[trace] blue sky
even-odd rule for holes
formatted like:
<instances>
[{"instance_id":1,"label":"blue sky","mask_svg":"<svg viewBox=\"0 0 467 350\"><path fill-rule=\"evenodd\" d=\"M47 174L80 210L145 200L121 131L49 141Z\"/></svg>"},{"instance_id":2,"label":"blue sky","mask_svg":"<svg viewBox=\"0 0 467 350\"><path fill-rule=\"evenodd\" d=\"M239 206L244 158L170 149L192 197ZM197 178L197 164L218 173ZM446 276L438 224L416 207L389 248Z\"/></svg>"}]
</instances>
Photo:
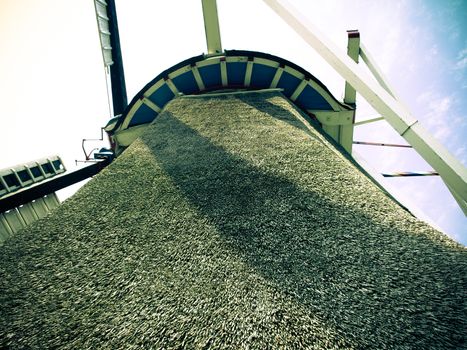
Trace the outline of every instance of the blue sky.
<instances>
[{"instance_id":1,"label":"blue sky","mask_svg":"<svg viewBox=\"0 0 467 350\"><path fill-rule=\"evenodd\" d=\"M466 140L467 136L467 102L465 98L467 94L467 26L464 15L467 11L467 3L459 1L412 1L400 3L402 8L399 25L400 31L394 38L397 51L391 63L387 65L386 72L389 79L402 99L414 114L430 132L450 150L465 166L467 162ZM396 187L398 191L404 193L407 202L414 202L435 223L464 244L467 244L467 221L450 196L440 178L429 177L412 179L400 178L386 181ZM367 156L375 167L386 171L403 170L429 170L430 168L410 150L400 150L386 151L387 156L379 158L374 150L366 150ZM385 139L397 141L398 137L386 135ZM362 135L361 138L367 138L371 135Z\"/></svg>"},{"instance_id":2,"label":"blue sky","mask_svg":"<svg viewBox=\"0 0 467 350\"><path fill-rule=\"evenodd\" d=\"M59 153L71 170L75 159L82 159L81 139L99 136L99 128L109 119L104 74L92 1L30 0L1 0L0 5L0 95L1 146L0 168ZM334 0L323 1L289 0L323 32L345 51L347 29L360 29L362 39L401 98L423 125L465 165L467 161L467 72L467 22L464 18L467 11L467 1L405 0L358 0L354 1ZM117 6L129 99L158 73L182 60L206 51L200 1L178 0L167 2L149 0L117 1ZM335 72L260 0L218 0L223 47L227 49L248 49L276 54L303 66L324 83L338 99L343 98L344 80ZM467 245L467 220L439 178L427 177L412 179L393 179L384 181L404 204L460 242ZM431 169L413 150L373 148L356 145L355 149L377 172L414 171ZM384 121L357 128L355 139L386 142L404 142ZM365 119L376 114L360 97L357 119Z\"/></svg>"}]
</instances>

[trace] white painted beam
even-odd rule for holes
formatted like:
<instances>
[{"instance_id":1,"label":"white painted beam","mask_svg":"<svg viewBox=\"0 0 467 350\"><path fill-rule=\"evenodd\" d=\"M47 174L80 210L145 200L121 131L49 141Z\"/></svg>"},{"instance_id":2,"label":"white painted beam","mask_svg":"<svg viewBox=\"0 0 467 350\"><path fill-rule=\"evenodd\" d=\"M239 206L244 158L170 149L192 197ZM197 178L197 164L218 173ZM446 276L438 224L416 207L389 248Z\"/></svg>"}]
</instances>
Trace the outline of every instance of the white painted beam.
<instances>
[{"instance_id":1,"label":"white painted beam","mask_svg":"<svg viewBox=\"0 0 467 350\"><path fill-rule=\"evenodd\" d=\"M322 125L333 126L349 126L353 124L354 111L352 110L333 111L323 110L307 110L307 112L313 114Z\"/></svg>"},{"instance_id":2,"label":"white painted beam","mask_svg":"<svg viewBox=\"0 0 467 350\"><path fill-rule=\"evenodd\" d=\"M360 33L356 30L348 30L348 38L347 55L358 64L359 53L360 49ZM339 135L339 139L338 141L348 153L352 153L354 126L352 123L351 125L344 125L340 126ZM356 91L349 82L346 81L345 86L344 99L344 103L355 106L356 100ZM353 113L353 120L355 116Z\"/></svg>"},{"instance_id":3,"label":"white painted beam","mask_svg":"<svg viewBox=\"0 0 467 350\"><path fill-rule=\"evenodd\" d=\"M207 45L208 55L214 55L222 53L222 48L218 16L216 0L202 0L202 4L204 20L205 30Z\"/></svg>"},{"instance_id":4,"label":"white painted beam","mask_svg":"<svg viewBox=\"0 0 467 350\"><path fill-rule=\"evenodd\" d=\"M383 117L375 117L377 118L368 119L357 122L354 123L354 126L357 126L362 125L379 121L384 120L386 119Z\"/></svg>"},{"instance_id":5,"label":"white painted beam","mask_svg":"<svg viewBox=\"0 0 467 350\"><path fill-rule=\"evenodd\" d=\"M401 101L400 100L394 90L390 85L388 81L385 79L383 74L381 70L363 43L360 43L360 56L367 66L373 75L382 87L397 100Z\"/></svg>"},{"instance_id":6,"label":"white painted beam","mask_svg":"<svg viewBox=\"0 0 467 350\"><path fill-rule=\"evenodd\" d=\"M358 60L360 52L360 33L356 30L350 30L346 33L348 33L348 38L347 55L358 64ZM344 103L354 105L356 102L356 91L347 81L345 84Z\"/></svg>"}]
</instances>

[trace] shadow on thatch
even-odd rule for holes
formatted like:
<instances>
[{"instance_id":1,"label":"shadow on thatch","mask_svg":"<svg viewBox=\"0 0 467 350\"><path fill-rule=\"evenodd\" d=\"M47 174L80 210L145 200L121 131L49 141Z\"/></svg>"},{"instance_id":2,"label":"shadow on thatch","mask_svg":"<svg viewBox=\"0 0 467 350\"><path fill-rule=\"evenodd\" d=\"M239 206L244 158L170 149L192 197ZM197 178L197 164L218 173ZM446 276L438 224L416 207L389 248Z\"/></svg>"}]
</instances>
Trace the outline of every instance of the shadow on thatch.
<instances>
[{"instance_id":1,"label":"shadow on thatch","mask_svg":"<svg viewBox=\"0 0 467 350\"><path fill-rule=\"evenodd\" d=\"M296 110L277 94L253 94L249 97L204 97L182 98L172 101L140 139L136 141L118 158L49 216L35 223L0 247L0 348L123 349L138 348L161 349L390 349L458 349L466 346L466 315L467 255L462 247L427 225L416 220L385 195L311 128L305 130L294 121Z\"/></svg>"},{"instance_id":2,"label":"shadow on thatch","mask_svg":"<svg viewBox=\"0 0 467 350\"><path fill-rule=\"evenodd\" d=\"M327 145L323 142L326 147L330 144L337 150L363 174L379 188L383 192L394 201L397 201L392 195L363 168L356 162L353 158L340 144L336 142L328 135L322 131L322 127L318 121L310 118L309 116L305 114L297 107L291 105L289 101L284 98L280 101L264 98L266 99L253 99L247 95L239 95L238 99L250 106L253 110L260 111L275 119L279 120L307 133L311 137L318 141L325 140L327 141ZM290 108L296 108L296 114L300 115L301 121L297 118L290 118ZM304 125L304 123L308 124L310 127L314 128L314 132L310 132L309 128ZM410 211L400 203L397 203L408 212Z\"/></svg>"},{"instance_id":3,"label":"shadow on thatch","mask_svg":"<svg viewBox=\"0 0 467 350\"><path fill-rule=\"evenodd\" d=\"M465 341L465 302L462 291L467 283L464 254L464 266L453 263L461 253L453 251L410 228L405 232L391 226L390 222L377 221L343 203L333 203L313 191L307 191L280 177L269 174L215 145L166 111L158 124L158 138L143 138L156 160L180 190L218 230L231 249L278 289L290 296L352 343L373 348L382 348L404 344L420 348L439 347L457 347ZM284 121L296 127L296 122Z\"/></svg>"}]
</instances>

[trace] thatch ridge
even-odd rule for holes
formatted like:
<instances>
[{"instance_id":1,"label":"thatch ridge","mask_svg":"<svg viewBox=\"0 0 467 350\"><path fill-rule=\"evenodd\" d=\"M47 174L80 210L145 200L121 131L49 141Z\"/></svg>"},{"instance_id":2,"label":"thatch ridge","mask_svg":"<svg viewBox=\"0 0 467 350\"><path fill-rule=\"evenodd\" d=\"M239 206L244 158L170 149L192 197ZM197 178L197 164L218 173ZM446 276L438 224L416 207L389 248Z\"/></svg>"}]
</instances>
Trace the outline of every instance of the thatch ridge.
<instances>
[{"instance_id":1,"label":"thatch ridge","mask_svg":"<svg viewBox=\"0 0 467 350\"><path fill-rule=\"evenodd\" d=\"M459 349L466 346L467 330L467 255L462 246L412 216L387 196L317 132L304 126L297 110L277 92L247 96L206 97L190 100L182 98L172 101L145 133L112 164L46 219L39 221L0 248L0 346L46 348L57 346L63 348L296 348L336 349L343 348Z\"/></svg>"}]
</instances>

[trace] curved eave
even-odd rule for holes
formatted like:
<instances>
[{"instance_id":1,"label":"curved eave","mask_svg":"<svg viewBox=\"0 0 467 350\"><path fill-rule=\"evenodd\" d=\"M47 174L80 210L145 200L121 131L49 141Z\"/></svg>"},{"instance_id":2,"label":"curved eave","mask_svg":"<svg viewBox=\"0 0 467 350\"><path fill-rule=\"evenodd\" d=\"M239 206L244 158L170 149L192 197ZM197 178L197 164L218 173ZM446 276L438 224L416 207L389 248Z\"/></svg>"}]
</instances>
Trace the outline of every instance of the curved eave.
<instances>
[{"instance_id":1,"label":"curved eave","mask_svg":"<svg viewBox=\"0 0 467 350\"><path fill-rule=\"evenodd\" d=\"M283 94L300 108L307 113L352 111L352 107L340 103L320 81L304 69L291 62L276 56L259 52L231 50L221 55L210 57L202 55L196 56L183 61L164 71L150 82L133 98L122 117L108 125L106 129L109 133L121 135L119 143L124 146L133 139L133 132L127 129L136 128L140 130L142 125L152 122L168 102L180 95L193 95L206 93L219 90L254 90L276 88L282 89Z\"/></svg>"}]
</instances>

